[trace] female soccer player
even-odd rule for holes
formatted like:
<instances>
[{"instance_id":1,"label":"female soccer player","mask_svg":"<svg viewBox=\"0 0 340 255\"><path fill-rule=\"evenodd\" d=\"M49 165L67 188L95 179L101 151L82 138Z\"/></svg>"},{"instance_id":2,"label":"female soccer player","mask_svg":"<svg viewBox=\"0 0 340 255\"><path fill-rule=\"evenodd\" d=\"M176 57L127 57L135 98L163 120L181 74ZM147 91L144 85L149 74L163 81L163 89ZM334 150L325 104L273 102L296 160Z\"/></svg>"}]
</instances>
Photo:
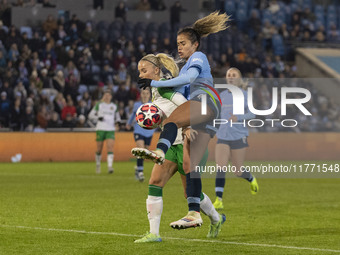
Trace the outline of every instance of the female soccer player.
<instances>
[{"instance_id":1,"label":"female soccer player","mask_svg":"<svg viewBox=\"0 0 340 255\"><path fill-rule=\"evenodd\" d=\"M220 126L217 135L218 140L216 146L215 152L216 164L219 166L227 166L230 157L231 159L232 165L236 167L236 175L250 182L251 193L255 195L259 189L256 178L249 172L245 170L247 169L243 166L246 155L246 149L248 146L247 138L249 134L248 128L243 125L237 124L231 125L225 124ZM227 70L226 77L227 83L238 87L243 90L245 101L244 109L245 115L232 115L233 98L231 92L227 89L220 94L222 102L221 119L225 119L234 122L241 122L255 117L255 115L249 111L247 104L247 93L246 91L247 83L243 81L241 72L236 68L233 67ZM223 209L222 199L225 183L225 172L217 172L215 187L216 199L213 206L217 209Z\"/></svg>"},{"instance_id":2,"label":"female soccer player","mask_svg":"<svg viewBox=\"0 0 340 255\"><path fill-rule=\"evenodd\" d=\"M161 216L163 208L162 189L172 176L178 171L180 174L184 190L186 190L186 181L185 174L183 170L183 141L181 128L174 143L167 152L165 156L165 162L161 165L155 164L152 170L151 177L149 181L149 191L146 203L150 227L150 231L145 234L142 238L135 241L136 243L155 242L161 241L159 231ZM167 77L170 73L172 78L178 76L178 67L172 58L164 54L153 55L152 53L142 58L137 66L140 73L140 78L146 78L154 80L160 80L161 77ZM211 201L207 195L200 193L201 204L201 208L204 213L209 216L211 222L208 234L208 237L217 237L225 220L225 215L219 215L213 206ZM163 112L166 119L176 109L177 105L165 97L173 98L176 97L173 90L160 90L156 88L152 88L153 103L157 105ZM178 94L177 100L182 100Z\"/></svg>"},{"instance_id":3,"label":"female soccer player","mask_svg":"<svg viewBox=\"0 0 340 255\"><path fill-rule=\"evenodd\" d=\"M112 95L110 90L106 90L103 96L101 101L96 104L89 114L89 119L92 120L97 121L96 128L96 135L97 149L95 158L96 160L96 173L100 174L101 170L101 155L104 141L106 140L107 148L107 155L108 173L111 174L114 172L113 165L114 156L113 152L115 136L115 130L119 126L115 124L120 121L120 117L117 111L117 106L111 102Z\"/></svg>"},{"instance_id":4,"label":"female soccer player","mask_svg":"<svg viewBox=\"0 0 340 255\"><path fill-rule=\"evenodd\" d=\"M147 148L147 150L151 143L152 137L155 131L155 129L151 130L144 129L141 127L135 122L134 129L134 137L136 144L137 147L143 148ZM141 91L141 101L139 102L135 102L134 106L133 111L128 121L126 126L128 130L130 130L132 124L135 119L135 116L138 109L141 105L150 101L151 97L150 89L146 89ZM144 172L143 174L144 166L144 161L142 158L138 158L137 161L137 165L135 168L135 175L137 179L141 182L145 181L144 180Z\"/></svg>"},{"instance_id":5,"label":"female soccer player","mask_svg":"<svg viewBox=\"0 0 340 255\"><path fill-rule=\"evenodd\" d=\"M193 26L181 29L177 35L177 43L179 56L187 63L183 67L178 77L165 81L159 81L143 78L139 80L140 87L145 88L150 86L158 88L163 87L173 87L177 91L186 95L190 86L190 101L181 104L164 122L164 128L160 136L156 151L151 151L143 149L131 151L134 155L150 159L157 163L163 164L164 160L164 156L175 140L178 128L191 126L198 131L197 138L191 143L190 156L190 162L184 162L184 167L186 175L187 191L187 198L189 209L188 215L174 223L178 228L186 228L202 224L202 220L199 213L200 207L201 180L199 174L195 172L195 166L197 166L206 150L210 137L209 131L205 128L214 118L218 118L220 111L219 97L216 91L213 87L213 81L209 63L205 54L198 51L200 44L200 39L209 35L227 29L226 23L229 18L226 14L221 14L215 12L195 22ZM203 99L207 101L206 114L201 113Z\"/></svg>"}]
</instances>

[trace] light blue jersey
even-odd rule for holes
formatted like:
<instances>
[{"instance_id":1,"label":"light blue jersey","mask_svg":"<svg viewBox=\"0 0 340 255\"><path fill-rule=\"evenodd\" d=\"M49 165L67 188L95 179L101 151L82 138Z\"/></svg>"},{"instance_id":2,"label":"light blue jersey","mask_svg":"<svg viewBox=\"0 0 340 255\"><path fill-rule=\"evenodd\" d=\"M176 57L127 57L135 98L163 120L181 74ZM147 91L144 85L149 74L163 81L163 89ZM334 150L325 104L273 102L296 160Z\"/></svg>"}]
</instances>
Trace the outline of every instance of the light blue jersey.
<instances>
[{"instance_id":1,"label":"light blue jersey","mask_svg":"<svg viewBox=\"0 0 340 255\"><path fill-rule=\"evenodd\" d=\"M178 77L164 81L157 81L153 80L150 86L159 88L164 87L172 87L176 91L180 93L189 100L189 92L191 95L193 91L199 88L204 88L210 90L203 83L213 87L213 80L209 63L207 58L205 54L201 52L194 52L191 56L186 63L181 69ZM204 93L204 91L200 89L198 94ZM190 95L190 99L194 96Z\"/></svg>"},{"instance_id":2,"label":"light blue jersey","mask_svg":"<svg viewBox=\"0 0 340 255\"><path fill-rule=\"evenodd\" d=\"M185 64L180 71L179 75L183 74L188 72L189 69L195 68L198 72L199 73L195 81L190 82L196 85L196 81L201 82L207 83L207 84L212 86L213 84L213 79L211 74L211 70L209 62L205 54L199 51L193 53ZM194 87L190 87L190 84L183 86L185 87L185 91L189 89L190 89L190 96L192 99L192 92L194 91ZM182 93L182 92L183 91L179 90L178 91Z\"/></svg>"},{"instance_id":3,"label":"light blue jersey","mask_svg":"<svg viewBox=\"0 0 340 255\"><path fill-rule=\"evenodd\" d=\"M138 101L140 102L135 102L133 110L133 112L130 117L127 123L128 125L132 125L133 122L135 122L134 127L134 134L138 134L147 137L151 137L154 133L156 129L150 129L152 130L144 129L138 125L138 124L135 120L135 116L138 109L142 104L142 102Z\"/></svg>"},{"instance_id":4,"label":"light blue jersey","mask_svg":"<svg viewBox=\"0 0 340 255\"><path fill-rule=\"evenodd\" d=\"M244 109L245 115L236 115L238 120L236 121L242 123L242 124L233 122L233 124L231 127L229 118L230 118L233 111L233 100L232 93L228 90L224 90L220 95L222 102L222 106L220 119L228 120L228 124L221 124L218 130L217 134L217 138L222 140L231 141L238 140L248 136L249 133L246 121L244 126L243 120L248 120L253 118L256 116L250 112L247 103L247 92L243 89L244 99Z\"/></svg>"}]
</instances>

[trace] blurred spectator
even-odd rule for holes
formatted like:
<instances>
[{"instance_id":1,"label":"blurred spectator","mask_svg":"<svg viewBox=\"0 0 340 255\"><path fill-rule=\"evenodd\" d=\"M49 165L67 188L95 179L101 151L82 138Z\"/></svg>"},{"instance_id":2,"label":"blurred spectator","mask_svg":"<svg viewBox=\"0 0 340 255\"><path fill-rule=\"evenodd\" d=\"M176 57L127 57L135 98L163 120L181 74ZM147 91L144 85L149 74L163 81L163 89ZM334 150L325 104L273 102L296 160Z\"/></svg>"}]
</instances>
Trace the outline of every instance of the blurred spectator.
<instances>
[{"instance_id":1,"label":"blurred spectator","mask_svg":"<svg viewBox=\"0 0 340 255\"><path fill-rule=\"evenodd\" d=\"M104 64L103 69L101 75L101 80L105 82L106 83L111 82L112 84L113 80L113 77L114 73L112 67L111 68L108 61L105 61Z\"/></svg>"},{"instance_id":2,"label":"blurred spectator","mask_svg":"<svg viewBox=\"0 0 340 255\"><path fill-rule=\"evenodd\" d=\"M8 60L16 62L18 59L20 54L18 50L17 44L15 43L14 43L10 46L10 50L8 52L8 57L7 55Z\"/></svg>"},{"instance_id":3,"label":"blurred spectator","mask_svg":"<svg viewBox=\"0 0 340 255\"><path fill-rule=\"evenodd\" d=\"M314 12L313 14L308 6L306 9L305 7L305 10L303 14L303 18L311 22L314 22L316 18Z\"/></svg>"},{"instance_id":4,"label":"blurred spectator","mask_svg":"<svg viewBox=\"0 0 340 255\"><path fill-rule=\"evenodd\" d=\"M2 45L4 43L7 36L7 32L6 32L4 27L3 25L3 21L1 19L1 15L0 18L0 35L1 47L3 50Z\"/></svg>"},{"instance_id":5,"label":"blurred spectator","mask_svg":"<svg viewBox=\"0 0 340 255\"><path fill-rule=\"evenodd\" d=\"M72 99L70 99L67 101L67 105L62 109L61 115L61 119L64 120L65 120L67 115L68 113L71 117L72 118L76 118L77 116L76 108L75 107Z\"/></svg>"},{"instance_id":6,"label":"blurred spectator","mask_svg":"<svg viewBox=\"0 0 340 255\"><path fill-rule=\"evenodd\" d=\"M251 38L257 38L257 37L261 31L261 21L259 16L258 18L258 14L257 12L253 10L251 13L251 16L248 21L248 29L249 27L248 33Z\"/></svg>"},{"instance_id":7,"label":"blurred spectator","mask_svg":"<svg viewBox=\"0 0 340 255\"><path fill-rule=\"evenodd\" d=\"M272 27L269 21L267 20L266 20L262 29L264 48L267 50L271 49L272 45Z\"/></svg>"},{"instance_id":8,"label":"blurred spectator","mask_svg":"<svg viewBox=\"0 0 340 255\"><path fill-rule=\"evenodd\" d=\"M56 41L60 40L62 42L67 40L69 38L67 38L68 36L64 28L64 25L60 25L62 24L58 25L58 28L56 32L54 37Z\"/></svg>"},{"instance_id":9,"label":"blurred spectator","mask_svg":"<svg viewBox=\"0 0 340 255\"><path fill-rule=\"evenodd\" d=\"M6 40L5 43L5 47L10 49L11 45L16 44L17 49L18 48L22 48L21 47L22 42L21 37L18 33L16 28L13 26L12 25L9 29L8 35Z\"/></svg>"},{"instance_id":10,"label":"blurred spectator","mask_svg":"<svg viewBox=\"0 0 340 255\"><path fill-rule=\"evenodd\" d=\"M0 127L8 127L9 123L11 102L10 101L7 97L7 95L6 91L2 91L0 97Z\"/></svg>"},{"instance_id":11,"label":"blurred spectator","mask_svg":"<svg viewBox=\"0 0 340 255\"><path fill-rule=\"evenodd\" d=\"M139 74L137 67L137 63L136 62L132 62L129 67L127 71L128 79L128 84L130 84L134 82L137 82Z\"/></svg>"},{"instance_id":12,"label":"blurred spectator","mask_svg":"<svg viewBox=\"0 0 340 255\"><path fill-rule=\"evenodd\" d=\"M277 13L280 9L280 7L277 1L275 0L271 0L269 3L269 5L268 10L273 14Z\"/></svg>"},{"instance_id":13,"label":"blurred spectator","mask_svg":"<svg viewBox=\"0 0 340 255\"><path fill-rule=\"evenodd\" d=\"M1 0L0 5L0 20L2 20L5 26L9 27L11 24L11 6L8 0Z\"/></svg>"},{"instance_id":14,"label":"blurred spectator","mask_svg":"<svg viewBox=\"0 0 340 255\"><path fill-rule=\"evenodd\" d=\"M62 127L65 128L72 128L76 127L76 118L72 117L72 114L71 113L67 113L65 119L63 119L62 123Z\"/></svg>"},{"instance_id":15,"label":"blurred spectator","mask_svg":"<svg viewBox=\"0 0 340 255\"><path fill-rule=\"evenodd\" d=\"M89 21L87 24L86 22L86 27L82 34L82 39L85 44L94 45L94 44L98 39L98 33L94 30L92 29L92 25Z\"/></svg>"},{"instance_id":16,"label":"blurred spectator","mask_svg":"<svg viewBox=\"0 0 340 255\"><path fill-rule=\"evenodd\" d=\"M115 75L115 79L116 83L120 84L124 84L125 86L127 79L127 71L126 67L124 63L121 63L119 66L118 72L116 76Z\"/></svg>"},{"instance_id":17,"label":"blurred spectator","mask_svg":"<svg viewBox=\"0 0 340 255\"><path fill-rule=\"evenodd\" d=\"M44 32L48 32L52 34L58 29L57 21L56 21L54 17L50 14L47 18L43 23L42 27L43 27Z\"/></svg>"},{"instance_id":18,"label":"blurred spectator","mask_svg":"<svg viewBox=\"0 0 340 255\"><path fill-rule=\"evenodd\" d=\"M112 61L113 57L113 50L110 44L108 42L105 46L105 48L103 52L103 59L106 60Z\"/></svg>"},{"instance_id":19,"label":"blurred spectator","mask_svg":"<svg viewBox=\"0 0 340 255\"><path fill-rule=\"evenodd\" d=\"M152 10L161 11L165 10L166 8L166 6L163 0L149 0L150 4Z\"/></svg>"},{"instance_id":20,"label":"blurred spectator","mask_svg":"<svg viewBox=\"0 0 340 255\"><path fill-rule=\"evenodd\" d=\"M330 27L330 30L328 32L328 41L333 42L338 42L340 39L339 35L339 31L337 29L335 24L333 22Z\"/></svg>"},{"instance_id":21,"label":"blurred spectator","mask_svg":"<svg viewBox=\"0 0 340 255\"><path fill-rule=\"evenodd\" d=\"M101 46L99 42L96 42L94 45L93 49L91 50L93 61L94 59L95 64L100 65L102 63L103 59L103 52L101 48Z\"/></svg>"},{"instance_id":22,"label":"blurred spectator","mask_svg":"<svg viewBox=\"0 0 340 255\"><path fill-rule=\"evenodd\" d=\"M96 101L101 99L104 93L104 83L102 82L98 82L98 86L96 88L92 93L92 97L93 101Z\"/></svg>"},{"instance_id":23,"label":"blurred spectator","mask_svg":"<svg viewBox=\"0 0 340 255\"><path fill-rule=\"evenodd\" d=\"M68 77L65 80L65 94L71 96L73 101L76 101L77 99L78 91L79 87L79 83L77 79L77 78L74 73L69 73Z\"/></svg>"},{"instance_id":24,"label":"blurred spectator","mask_svg":"<svg viewBox=\"0 0 340 255\"><path fill-rule=\"evenodd\" d=\"M122 50L118 50L117 55L118 56L114 57L113 62L113 67L116 71L117 70L120 68L121 64L124 64L126 67L128 64L128 60L124 55L124 54Z\"/></svg>"},{"instance_id":25,"label":"blurred spectator","mask_svg":"<svg viewBox=\"0 0 340 255\"><path fill-rule=\"evenodd\" d=\"M283 23L280 28L278 32L279 32L279 33L282 37L284 40L289 40L290 35L289 34L289 30L288 32L287 25L284 23Z\"/></svg>"},{"instance_id":26,"label":"blurred spectator","mask_svg":"<svg viewBox=\"0 0 340 255\"><path fill-rule=\"evenodd\" d=\"M23 101L26 100L27 94L27 92L23 84L23 82L19 81L15 88L14 89L13 93L17 96L17 95L21 95L20 96Z\"/></svg>"},{"instance_id":27,"label":"blurred spectator","mask_svg":"<svg viewBox=\"0 0 340 255\"><path fill-rule=\"evenodd\" d=\"M52 115L51 119L48 121L47 128L60 128L62 123L59 118L59 114L57 112L53 112Z\"/></svg>"},{"instance_id":28,"label":"blurred spectator","mask_svg":"<svg viewBox=\"0 0 340 255\"><path fill-rule=\"evenodd\" d=\"M140 0L138 4L136 5L136 9L138 10L145 11L149 11L151 8L151 6L148 0Z\"/></svg>"},{"instance_id":29,"label":"blurred spectator","mask_svg":"<svg viewBox=\"0 0 340 255\"><path fill-rule=\"evenodd\" d=\"M51 4L49 0L43 0L43 7L48 8L54 8L57 7L53 4Z\"/></svg>"},{"instance_id":30,"label":"blurred spectator","mask_svg":"<svg viewBox=\"0 0 340 255\"><path fill-rule=\"evenodd\" d=\"M180 1L176 1L172 7L171 5L170 12L170 18L171 30L174 31L175 31L176 27L180 24L181 20L181 15L182 7Z\"/></svg>"},{"instance_id":31,"label":"blurred spectator","mask_svg":"<svg viewBox=\"0 0 340 255\"><path fill-rule=\"evenodd\" d=\"M88 109L86 102L82 99L78 101L77 114L78 116L82 115L84 116L88 116L89 111L89 107Z\"/></svg>"},{"instance_id":32,"label":"blurred spectator","mask_svg":"<svg viewBox=\"0 0 340 255\"><path fill-rule=\"evenodd\" d=\"M115 18L120 18L124 21L126 21L127 11L127 9L124 2L122 1L116 6L115 11Z\"/></svg>"},{"instance_id":33,"label":"blurred spectator","mask_svg":"<svg viewBox=\"0 0 340 255\"><path fill-rule=\"evenodd\" d=\"M59 70L55 76L54 75L53 82L53 87L59 92L63 93L65 89L65 80L64 75L62 70Z\"/></svg>"},{"instance_id":34,"label":"blurred spectator","mask_svg":"<svg viewBox=\"0 0 340 255\"><path fill-rule=\"evenodd\" d=\"M22 122L23 130L25 131L32 132L34 128L35 119L34 115L33 108L32 106L26 106L25 113L22 118Z\"/></svg>"},{"instance_id":35,"label":"blurred spectator","mask_svg":"<svg viewBox=\"0 0 340 255\"><path fill-rule=\"evenodd\" d=\"M88 128L89 126L86 121L86 117L83 115L79 115L79 118L78 116L76 127L79 128Z\"/></svg>"},{"instance_id":36,"label":"blurred spectator","mask_svg":"<svg viewBox=\"0 0 340 255\"><path fill-rule=\"evenodd\" d=\"M29 48L30 48L32 52L37 52L41 50L43 46L43 44L42 39L41 39L38 31L35 31L33 34L33 38L29 40Z\"/></svg>"},{"instance_id":37,"label":"blurred spectator","mask_svg":"<svg viewBox=\"0 0 340 255\"><path fill-rule=\"evenodd\" d=\"M104 1L102 0L93 0L93 9L103 10L104 8Z\"/></svg>"},{"instance_id":38,"label":"blurred spectator","mask_svg":"<svg viewBox=\"0 0 340 255\"><path fill-rule=\"evenodd\" d=\"M5 55L4 57L3 51L0 51L0 76L5 70L7 65L7 61Z\"/></svg>"},{"instance_id":39,"label":"blurred spectator","mask_svg":"<svg viewBox=\"0 0 340 255\"><path fill-rule=\"evenodd\" d=\"M29 50L28 44L24 44L22 47L21 52L21 57L20 55L21 60L23 60L26 64L26 60L27 62L31 56L32 52L30 48Z\"/></svg>"},{"instance_id":40,"label":"blurred spectator","mask_svg":"<svg viewBox=\"0 0 340 255\"><path fill-rule=\"evenodd\" d=\"M21 102L21 98L19 97L17 97L14 102L13 109L12 107L10 118L10 127L15 131L20 131L22 127L21 128L22 122L22 118L24 117L24 113L23 106Z\"/></svg>"},{"instance_id":41,"label":"blurred spectator","mask_svg":"<svg viewBox=\"0 0 340 255\"><path fill-rule=\"evenodd\" d=\"M53 102L54 107L54 111L58 113L60 116L62 112L62 111L66 105L66 101L62 93L58 93L58 94L55 98Z\"/></svg>"}]
</instances>

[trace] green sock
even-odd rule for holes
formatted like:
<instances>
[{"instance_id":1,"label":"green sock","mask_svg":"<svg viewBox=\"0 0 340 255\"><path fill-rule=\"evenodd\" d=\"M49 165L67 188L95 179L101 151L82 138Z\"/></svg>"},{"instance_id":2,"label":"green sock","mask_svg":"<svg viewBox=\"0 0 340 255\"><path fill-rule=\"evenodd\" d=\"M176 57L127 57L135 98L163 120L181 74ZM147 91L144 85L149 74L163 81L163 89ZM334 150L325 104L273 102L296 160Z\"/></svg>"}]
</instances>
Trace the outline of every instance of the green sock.
<instances>
[{"instance_id":1,"label":"green sock","mask_svg":"<svg viewBox=\"0 0 340 255\"><path fill-rule=\"evenodd\" d=\"M154 185L149 185L149 191L148 195L153 196L157 196L162 197L162 187L161 187Z\"/></svg>"}]
</instances>

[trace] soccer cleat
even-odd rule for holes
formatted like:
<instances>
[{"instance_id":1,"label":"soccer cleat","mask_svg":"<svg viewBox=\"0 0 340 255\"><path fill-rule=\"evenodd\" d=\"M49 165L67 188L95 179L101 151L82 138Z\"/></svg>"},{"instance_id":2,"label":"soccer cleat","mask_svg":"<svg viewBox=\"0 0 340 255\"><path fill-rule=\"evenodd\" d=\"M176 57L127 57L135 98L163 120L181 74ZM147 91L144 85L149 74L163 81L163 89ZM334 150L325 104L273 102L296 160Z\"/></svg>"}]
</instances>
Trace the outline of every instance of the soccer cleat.
<instances>
[{"instance_id":1,"label":"soccer cleat","mask_svg":"<svg viewBox=\"0 0 340 255\"><path fill-rule=\"evenodd\" d=\"M210 224L209 229L209 231L207 237L210 238L216 238L221 230L223 224L226 220L226 218L225 214L220 214L220 218L219 222L218 222L215 224Z\"/></svg>"},{"instance_id":2,"label":"soccer cleat","mask_svg":"<svg viewBox=\"0 0 340 255\"><path fill-rule=\"evenodd\" d=\"M152 233L148 232L143 236L143 237L134 241L134 243L140 243L157 242L161 242L162 240L160 236L161 235L156 235Z\"/></svg>"},{"instance_id":3,"label":"soccer cleat","mask_svg":"<svg viewBox=\"0 0 340 255\"><path fill-rule=\"evenodd\" d=\"M253 179L250 183L251 190L251 194L256 195L259 190L259 187L257 181L255 177L253 177Z\"/></svg>"},{"instance_id":4,"label":"soccer cleat","mask_svg":"<svg viewBox=\"0 0 340 255\"><path fill-rule=\"evenodd\" d=\"M100 165L96 165L96 173L99 174L101 173L101 166Z\"/></svg>"},{"instance_id":5,"label":"soccer cleat","mask_svg":"<svg viewBox=\"0 0 340 255\"><path fill-rule=\"evenodd\" d=\"M133 148L131 151L131 152L134 156L138 158L149 159L156 163L160 165L164 163L165 157L164 152L160 150L151 151L147 149L143 148Z\"/></svg>"},{"instance_id":6,"label":"soccer cleat","mask_svg":"<svg viewBox=\"0 0 340 255\"><path fill-rule=\"evenodd\" d=\"M144 177L144 173L142 172L138 172L137 176L139 181L142 182L143 182L145 178Z\"/></svg>"},{"instance_id":7,"label":"soccer cleat","mask_svg":"<svg viewBox=\"0 0 340 255\"><path fill-rule=\"evenodd\" d=\"M189 211L187 215L183 218L177 221L170 223L170 226L175 229L184 229L188 228L197 227L201 226L203 223L203 221L199 213L195 211Z\"/></svg>"},{"instance_id":8,"label":"soccer cleat","mask_svg":"<svg viewBox=\"0 0 340 255\"><path fill-rule=\"evenodd\" d=\"M216 210L220 210L224 209L223 202L222 203L222 198L216 197L216 199L214 203L213 202L213 206L214 206Z\"/></svg>"},{"instance_id":9,"label":"soccer cleat","mask_svg":"<svg viewBox=\"0 0 340 255\"><path fill-rule=\"evenodd\" d=\"M108 174L112 174L114 171L113 167L109 167L108 172Z\"/></svg>"}]
</instances>

